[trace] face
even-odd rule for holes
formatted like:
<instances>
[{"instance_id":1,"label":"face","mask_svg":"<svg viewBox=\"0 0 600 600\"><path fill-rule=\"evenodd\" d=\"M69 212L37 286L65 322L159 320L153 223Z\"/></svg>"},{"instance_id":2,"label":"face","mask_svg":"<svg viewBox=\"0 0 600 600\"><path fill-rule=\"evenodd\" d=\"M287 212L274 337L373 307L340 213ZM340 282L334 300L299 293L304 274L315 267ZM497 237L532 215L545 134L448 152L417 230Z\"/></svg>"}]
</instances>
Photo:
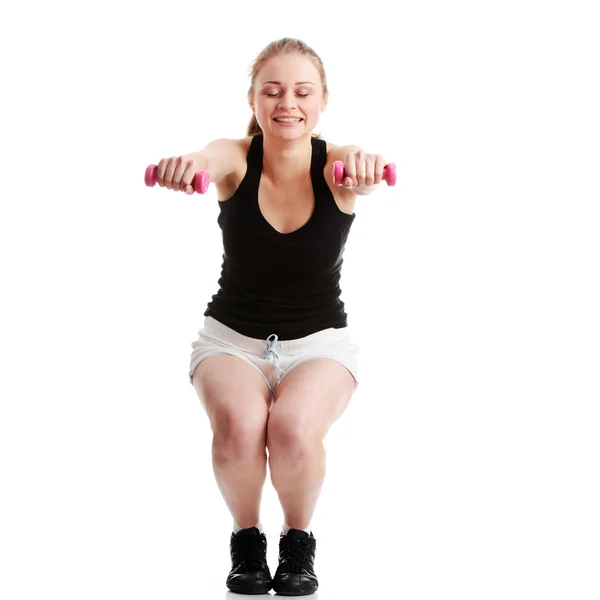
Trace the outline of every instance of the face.
<instances>
[{"instance_id":1,"label":"face","mask_svg":"<svg viewBox=\"0 0 600 600\"><path fill-rule=\"evenodd\" d=\"M254 92L249 98L249 103L263 132L286 139L294 139L311 132L317 124L320 114L326 106L320 74L310 57L299 54L289 54L272 57L263 66L256 77ZM276 121L277 117L296 117L293 122Z\"/></svg>"}]
</instances>

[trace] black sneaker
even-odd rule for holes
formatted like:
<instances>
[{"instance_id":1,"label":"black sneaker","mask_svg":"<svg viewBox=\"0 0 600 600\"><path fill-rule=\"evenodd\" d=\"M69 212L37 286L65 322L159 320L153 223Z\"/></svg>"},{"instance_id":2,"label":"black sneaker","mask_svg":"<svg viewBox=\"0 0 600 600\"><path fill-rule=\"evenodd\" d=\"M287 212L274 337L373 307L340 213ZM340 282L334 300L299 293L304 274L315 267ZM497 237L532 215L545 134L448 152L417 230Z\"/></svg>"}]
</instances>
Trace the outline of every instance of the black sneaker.
<instances>
[{"instance_id":1,"label":"black sneaker","mask_svg":"<svg viewBox=\"0 0 600 600\"><path fill-rule=\"evenodd\" d=\"M279 564L272 583L273 590L278 594L291 596L312 594L318 589L318 581L314 569L314 564L316 545L316 541L312 533L308 534L304 531L291 528L287 535L280 535L279 552Z\"/></svg>"},{"instance_id":2,"label":"black sneaker","mask_svg":"<svg viewBox=\"0 0 600 600\"><path fill-rule=\"evenodd\" d=\"M234 592L244 594L265 594L272 588L272 580L266 558L267 543L265 534L261 532L255 527L240 530L237 534L232 533L230 543L230 551L232 563L232 568L226 580L227 587Z\"/></svg>"}]
</instances>

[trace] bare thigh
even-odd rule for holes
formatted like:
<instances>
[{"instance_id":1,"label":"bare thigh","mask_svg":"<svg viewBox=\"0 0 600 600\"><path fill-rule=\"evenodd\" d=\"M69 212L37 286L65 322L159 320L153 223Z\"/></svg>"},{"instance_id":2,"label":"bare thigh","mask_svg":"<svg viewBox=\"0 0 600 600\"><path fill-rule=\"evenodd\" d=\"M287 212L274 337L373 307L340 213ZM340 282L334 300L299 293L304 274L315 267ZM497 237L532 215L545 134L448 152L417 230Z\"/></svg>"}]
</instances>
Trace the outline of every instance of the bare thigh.
<instances>
[{"instance_id":1,"label":"bare thigh","mask_svg":"<svg viewBox=\"0 0 600 600\"><path fill-rule=\"evenodd\" d=\"M231 355L222 354L211 356L201 361L194 371L192 381L199 398L209 418L212 430L216 437L224 441L228 439L236 439L244 445L260 438L266 444L266 430L271 400L271 393L263 378L249 365L239 358Z\"/></svg>"}]
</instances>

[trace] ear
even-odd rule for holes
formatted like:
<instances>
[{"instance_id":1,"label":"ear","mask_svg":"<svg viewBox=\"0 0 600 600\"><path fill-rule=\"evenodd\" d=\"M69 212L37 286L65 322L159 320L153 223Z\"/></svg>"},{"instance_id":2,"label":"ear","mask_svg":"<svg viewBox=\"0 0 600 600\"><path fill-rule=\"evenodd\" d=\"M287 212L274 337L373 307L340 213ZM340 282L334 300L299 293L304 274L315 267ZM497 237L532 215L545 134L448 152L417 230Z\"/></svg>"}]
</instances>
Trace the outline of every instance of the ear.
<instances>
[{"instance_id":1,"label":"ear","mask_svg":"<svg viewBox=\"0 0 600 600\"><path fill-rule=\"evenodd\" d=\"M253 94L249 93L248 96L248 104L254 114L254 101Z\"/></svg>"},{"instance_id":2,"label":"ear","mask_svg":"<svg viewBox=\"0 0 600 600\"><path fill-rule=\"evenodd\" d=\"M325 93L323 97L321 107L321 112L324 112L326 109L328 101L328 93Z\"/></svg>"}]
</instances>

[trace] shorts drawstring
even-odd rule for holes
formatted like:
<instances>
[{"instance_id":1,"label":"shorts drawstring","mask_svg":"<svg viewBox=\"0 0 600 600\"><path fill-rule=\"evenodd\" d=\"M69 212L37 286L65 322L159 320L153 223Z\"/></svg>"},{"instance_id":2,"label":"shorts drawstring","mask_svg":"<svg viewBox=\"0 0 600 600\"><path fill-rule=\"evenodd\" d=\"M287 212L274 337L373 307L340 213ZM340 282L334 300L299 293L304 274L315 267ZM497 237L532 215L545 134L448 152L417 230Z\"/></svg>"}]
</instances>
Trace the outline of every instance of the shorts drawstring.
<instances>
[{"instance_id":1,"label":"shorts drawstring","mask_svg":"<svg viewBox=\"0 0 600 600\"><path fill-rule=\"evenodd\" d=\"M281 383L280 382L280 377L283 372L280 368L278 349L278 336L275 334L271 334L267 339L267 345L262 357L264 359L271 360L273 364L277 374L277 384Z\"/></svg>"}]
</instances>

